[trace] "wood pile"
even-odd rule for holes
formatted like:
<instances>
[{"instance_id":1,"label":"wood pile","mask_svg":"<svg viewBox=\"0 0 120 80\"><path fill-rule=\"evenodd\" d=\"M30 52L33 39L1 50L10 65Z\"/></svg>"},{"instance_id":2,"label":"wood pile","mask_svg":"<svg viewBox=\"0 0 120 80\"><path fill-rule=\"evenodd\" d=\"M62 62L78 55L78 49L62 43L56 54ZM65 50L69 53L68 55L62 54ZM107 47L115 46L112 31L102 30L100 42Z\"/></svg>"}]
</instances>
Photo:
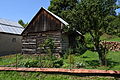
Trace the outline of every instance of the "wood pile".
<instances>
[{"instance_id":1,"label":"wood pile","mask_svg":"<svg viewBox=\"0 0 120 80\"><path fill-rule=\"evenodd\" d=\"M120 51L120 42L115 42L111 41L113 42L107 41L103 41L100 43L104 45L105 46L107 46L105 47L111 51Z\"/></svg>"}]
</instances>

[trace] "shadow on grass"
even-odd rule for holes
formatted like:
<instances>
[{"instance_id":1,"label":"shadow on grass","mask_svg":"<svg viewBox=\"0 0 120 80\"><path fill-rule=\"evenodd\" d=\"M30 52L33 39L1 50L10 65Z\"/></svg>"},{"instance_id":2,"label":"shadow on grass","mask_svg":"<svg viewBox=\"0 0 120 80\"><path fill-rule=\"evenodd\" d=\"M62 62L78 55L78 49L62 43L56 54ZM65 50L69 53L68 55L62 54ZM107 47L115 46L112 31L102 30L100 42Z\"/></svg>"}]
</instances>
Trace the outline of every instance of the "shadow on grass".
<instances>
[{"instance_id":1,"label":"shadow on grass","mask_svg":"<svg viewBox=\"0 0 120 80\"><path fill-rule=\"evenodd\" d=\"M87 64L91 66L99 66L100 65L98 60L92 60L90 61L86 61Z\"/></svg>"},{"instance_id":2,"label":"shadow on grass","mask_svg":"<svg viewBox=\"0 0 120 80\"><path fill-rule=\"evenodd\" d=\"M110 58L108 59L107 60L107 66L109 66L111 68L117 65L120 65L120 62L111 61L113 60Z\"/></svg>"},{"instance_id":3,"label":"shadow on grass","mask_svg":"<svg viewBox=\"0 0 120 80\"><path fill-rule=\"evenodd\" d=\"M112 68L115 66L120 65L120 62L117 62L113 61L109 58L108 60L107 58L107 67ZM86 61L86 63L90 66L94 66L95 67L100 66L100 64L98 60L92 60L90 61Z\"/></svg>"}]
</instances>

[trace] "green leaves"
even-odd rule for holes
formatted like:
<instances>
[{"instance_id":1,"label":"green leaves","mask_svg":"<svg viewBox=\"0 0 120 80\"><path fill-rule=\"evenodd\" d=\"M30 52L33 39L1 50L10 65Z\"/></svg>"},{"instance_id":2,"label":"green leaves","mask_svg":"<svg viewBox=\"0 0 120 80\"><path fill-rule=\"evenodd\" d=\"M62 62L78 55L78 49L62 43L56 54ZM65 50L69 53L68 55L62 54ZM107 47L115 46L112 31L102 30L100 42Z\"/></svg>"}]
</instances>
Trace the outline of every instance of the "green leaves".
<instances>
[{"instance_id":1,"label":"green leaves","mask_svg":"<svg viewBox=\"0 0 120 80\"><path fill-rule=\"evenodd\" d=\"M26 26L27 28L28 23L25 24L23 21L23 20L20 19L18 22L19 24L25 28Z\"/></svg>"},{"instance_id":2,"label":"green leaves","mask_svg":"<svg viewBox=\"0 0 120 80\"><path fill-rule=\"evenodd\" d=\"M49 10L55 14L59 16L65 20L67 21L67 18L66 17L69 11L70 10L71 10L76 7L76 4L80 1L76 0L51 0L50 2L50 6L48 7L48 11Z\"/></svg>"}]
</instances>

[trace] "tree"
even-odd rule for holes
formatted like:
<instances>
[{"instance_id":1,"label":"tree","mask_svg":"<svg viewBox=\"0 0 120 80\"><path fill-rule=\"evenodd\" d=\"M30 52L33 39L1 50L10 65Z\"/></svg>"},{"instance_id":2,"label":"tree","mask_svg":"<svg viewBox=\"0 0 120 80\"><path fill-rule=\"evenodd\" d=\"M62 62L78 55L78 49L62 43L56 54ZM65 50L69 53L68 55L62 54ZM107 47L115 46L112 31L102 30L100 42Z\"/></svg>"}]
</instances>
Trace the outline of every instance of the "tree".
<instances>
[{"instance_id":1,"label":"tree","mask_svg":"<svg viewBox=\"0 0 120 80\"><path fill-rule=\"evenodd\" d=\"M111 35L116 35L120 37L120 13L119 15L113 16L110 17L111 23L110 22L107 30L107 33Z\"/></svg>"},{"instance_id":2,"label":"tree","mask_svg":"<svg viewBox=\"0 0 120 80\"><path fill-rule=\"evenodd\" d=\"M106 64L106 60L105 55L106 55L104 45L103 47L100 43L100 37L104 31L105 33L108 27L110 21L111 22L109 19L110 16L115 16L115 9L117 8L115 2L116 4L116 0L81 0L81 1L77 6L77 7L68 13L71 13L67 15L67 19L69 19L70 28L75 29L79 31L83 34L89 33L91 35L92 41L94 45L95 51L98 53L99 57L99 61L101 65L105 65Z\"/></svg>"},{"instance_id":3,"label":"tree","mask_svg":"<svg viewBox=\"0 0 120 80\"><path fill-rule=\"evenodd\" d=\"M50 2L50 6L48 7L48 11L49 10L55 14L66 20L67 20L66 18L66 14L67 15L69 10L71 10L76 7L76 6L79 2L79 0L51 0Z\"/></svg>"},{"instance_id":4,"label":"tree","mask_svg":"<svg viewBox=\"0 0 120 80\"><path fill-rule=\"evenodd\" d=\"M23 20L20 19L18 22L19 24L25 28L28 24L27 22L26 25L23 21Z\"/></svg>"}]
</instances>

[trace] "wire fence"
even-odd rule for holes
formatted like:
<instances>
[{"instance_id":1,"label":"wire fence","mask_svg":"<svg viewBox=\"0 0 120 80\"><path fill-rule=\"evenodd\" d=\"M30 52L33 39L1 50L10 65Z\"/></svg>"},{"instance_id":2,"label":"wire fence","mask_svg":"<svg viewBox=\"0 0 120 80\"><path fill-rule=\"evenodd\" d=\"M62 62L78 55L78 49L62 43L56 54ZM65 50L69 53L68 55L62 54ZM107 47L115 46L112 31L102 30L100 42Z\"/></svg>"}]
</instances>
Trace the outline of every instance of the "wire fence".
<instances>
[{"instance_id":1,"label":"wire fence","mask_svg":"<svg viewBox=\"0 0 120 80\"><path fill-rule=\"evenodd\" d=\"M63 58L61 58L55 55L52 55L52 56L48 54L24 54L18 53L20 54L9 55L0 57L0 67L26 67L31 68L29 67L42 68L62 68L62 67L64 63ZM67 66L64 68L72 68L72 66L73 62L71 60L73 59L69 59L68 62ZM69 58L72 56L67 57Z\"/></svg>"}]
</instances>

